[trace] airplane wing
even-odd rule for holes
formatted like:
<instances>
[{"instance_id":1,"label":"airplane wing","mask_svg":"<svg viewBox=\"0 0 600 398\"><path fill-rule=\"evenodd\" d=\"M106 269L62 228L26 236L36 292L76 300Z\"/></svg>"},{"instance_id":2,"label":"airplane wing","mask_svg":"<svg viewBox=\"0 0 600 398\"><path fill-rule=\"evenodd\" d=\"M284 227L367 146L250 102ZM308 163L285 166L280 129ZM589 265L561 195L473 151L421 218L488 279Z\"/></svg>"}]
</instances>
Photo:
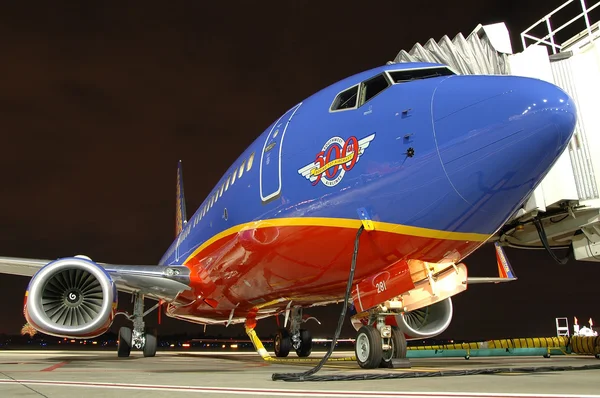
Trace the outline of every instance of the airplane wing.
<instances>
[{"instance_id":1,"label":"airplane wing","mask_svg":"<svg viewBox=\"0 0 600 398\"><path fill-rule=\"evenodd\" d=\"M189 268L180 266L136 265L123 265L100 263L95 263L89 260L90 266L96 265L102 268L113 280L118 290L130 293L139 292L150 298L170 302L181 292L189 289ZM32 277L42 268L55 260L30 259L7 257L0 257L0 273ZM83 256L78 259L90 260ZM59 260L69 261L68 258Z\"/></svg>"},{"instance_id":2,"label":"airplane wing","mask_svg":"<svg viewBox=\"0 0 600 398\"><path fill-rule=\"evenodd\" d=\"M517 279L515 275L511 265L506 256L502 248L497 241L495 244L496 256L498 268L499 277L467 277L467 285L473 284L490 283L500 283L513 281Z\"/></svg>"}]
</instances>

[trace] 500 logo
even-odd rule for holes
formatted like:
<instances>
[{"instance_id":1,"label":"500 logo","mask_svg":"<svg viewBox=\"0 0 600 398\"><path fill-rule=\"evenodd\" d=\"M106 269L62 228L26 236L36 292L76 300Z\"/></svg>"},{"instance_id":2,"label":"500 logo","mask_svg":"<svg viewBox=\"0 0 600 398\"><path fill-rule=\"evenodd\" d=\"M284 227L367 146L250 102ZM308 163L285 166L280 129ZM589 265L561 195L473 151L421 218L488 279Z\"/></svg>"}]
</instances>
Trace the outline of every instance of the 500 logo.
<instances>
[{"instance_id":1,"label":"500 logo","mask_svg":"<svg viewBox=\"0 0 600 398\"><path fill-rule=\"evenodd\" d=\"M328 187L332 187L338 184L343 178L346 172L351 171L371 142L376 137L374 133L360 140L358 140L354 135L345 140L340 137L333 137L328 140L317 155L315 161L298 170L298 173L306 178L311 182L313 186L321 182Z\"/></svg>"}]
</instances>

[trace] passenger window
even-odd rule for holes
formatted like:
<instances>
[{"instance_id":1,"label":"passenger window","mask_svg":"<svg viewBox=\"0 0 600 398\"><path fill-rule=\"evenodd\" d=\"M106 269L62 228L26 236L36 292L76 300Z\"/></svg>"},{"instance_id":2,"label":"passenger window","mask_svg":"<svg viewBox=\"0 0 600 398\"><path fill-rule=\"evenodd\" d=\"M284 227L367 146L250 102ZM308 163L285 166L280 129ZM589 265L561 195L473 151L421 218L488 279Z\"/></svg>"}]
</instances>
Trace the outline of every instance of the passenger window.
<instances>
[{"instance_id":1,"label":"passenger window","mask_svg":"<svg viewBox=\"0 0 600 398\"><path fill-rule=\"evenodd\" d=\"M221 197L224 191L224 186L225 188L224 182L221 186L219 194L219 197Z\"/></svg>"},{"instance_id":2,"label":"passenger window","mask_svg":"<svg viewBox=\"0 0 600 398\"><path fill-rule=\"evenodd\" d=\"M225 191L227 191L230 183L230 180L231 176L228 176L225 184Z\"/></svg>"},{"instance_id":3,"label":"passenger window","mask_svg":"<svg viewBox=\"0 0 600 398\"><path fill-rule=\"evenodd\" d=\"M233 172L231 181L231 185L233 185L236 179L237 170Z\"/></svg>"},{"instance_id":4,"label":"passenger window","mask_svg":"<svg viewBox=\"0 0 600 398\"><path fill-rule=\"evenodd\" d=\"M254 151L250 156L248 160L247 167L246 166L246 171L250 171L250 170L252 167L255 154Z\"/></svg>"},{"instance_id":5,"label":"passenger window","mask_svg":"<svg viewBox=\"0 0 600 398\"><path fill-rule=\"evenodd\" d=\"M244 170L245 160L241 165L238 172L238 178L241 178L243 174Z\"/></svg>"},{"instance_id":6,"label":"passenger window","mask_svg":"<svg viewBox=\"0 0 600 398\"><path fill-rule=\"evenodd\" d=\"M381 74L364 82L361 86L361 100L359 104L361 106L391 85L387 78L384 74Z\"/></svg>"},{"instance_id":7,"label":"passenger window","mask_svg":"<svg viewBox=\"0 0 600 398\"><path fill-rule=\"evenodd\" d=\"M335 99L331 107L332 111L355 108L357 103L358 90L358 86L356 86L351 88L340 93Z\"/></svg>"}]
</instances>

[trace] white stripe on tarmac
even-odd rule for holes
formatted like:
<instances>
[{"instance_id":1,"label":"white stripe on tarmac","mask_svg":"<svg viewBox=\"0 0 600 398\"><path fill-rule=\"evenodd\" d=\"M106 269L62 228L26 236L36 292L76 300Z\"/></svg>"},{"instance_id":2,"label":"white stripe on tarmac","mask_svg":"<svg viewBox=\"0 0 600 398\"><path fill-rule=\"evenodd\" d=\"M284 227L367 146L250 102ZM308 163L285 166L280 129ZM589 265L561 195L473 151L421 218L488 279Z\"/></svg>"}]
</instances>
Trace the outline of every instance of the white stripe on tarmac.
<instances>
[{"instance_id":1,"label":"white stripe on tarmac","mask_svg":"<svg viewBox=\"0 0 600 398\"><path fill-rule=\"evenodd\" d=\"M445 392L390 392L352 391L334 390L330 391L320 390L267 389L214 387L202 386L187 386L140 384L112 383L35 380L21 380L1 379L0 384L12 384L65 387L76 387L133 390L146 390L180 392L197 392L246 395L291 396L336 397L379 397L386 398L390 397L409 398L441 397L454 398L515 398L520 397L527 398L600 398L600 395L543 394L487 393Z\"/></svg>"}]
</instances>

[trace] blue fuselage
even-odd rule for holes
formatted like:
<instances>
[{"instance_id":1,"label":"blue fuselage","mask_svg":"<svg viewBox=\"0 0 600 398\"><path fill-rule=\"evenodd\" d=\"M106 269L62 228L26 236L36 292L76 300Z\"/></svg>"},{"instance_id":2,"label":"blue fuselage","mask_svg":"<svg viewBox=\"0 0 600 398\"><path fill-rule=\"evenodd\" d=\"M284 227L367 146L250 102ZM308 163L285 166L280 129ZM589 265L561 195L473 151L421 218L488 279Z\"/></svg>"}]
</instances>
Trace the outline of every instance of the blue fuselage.
<instances>
[{"instance_id":1,"label":"blue fuselage","mask_svg":"<svg viewBox=\"0 0 600 398\"><path fill-rule=\"evenodd\" d=\"M339 93L381 74L390 80L389 71L444 67L432 64L396 64L376 68L345 79L313 95L292 108L265 130L232 165L200 208L188 221L183 231L161 260L161 264L182 264L209 240L234 228L254 222L276 219L318 218L347 220L358 219L357 209L365 208L370 219L394 225L420 228L441 232L492 235L507 219L532 191L567 145L575 125L575 108L571 99L559 88L539 80L509 76L467 76L445 75L393 82L362 104L358 101L354 107L332 110ZM353 156L355 150L358 158L335 164ZM366 147L359 144L362 139L368 139Z\"/></svg>"}]
</instances>

